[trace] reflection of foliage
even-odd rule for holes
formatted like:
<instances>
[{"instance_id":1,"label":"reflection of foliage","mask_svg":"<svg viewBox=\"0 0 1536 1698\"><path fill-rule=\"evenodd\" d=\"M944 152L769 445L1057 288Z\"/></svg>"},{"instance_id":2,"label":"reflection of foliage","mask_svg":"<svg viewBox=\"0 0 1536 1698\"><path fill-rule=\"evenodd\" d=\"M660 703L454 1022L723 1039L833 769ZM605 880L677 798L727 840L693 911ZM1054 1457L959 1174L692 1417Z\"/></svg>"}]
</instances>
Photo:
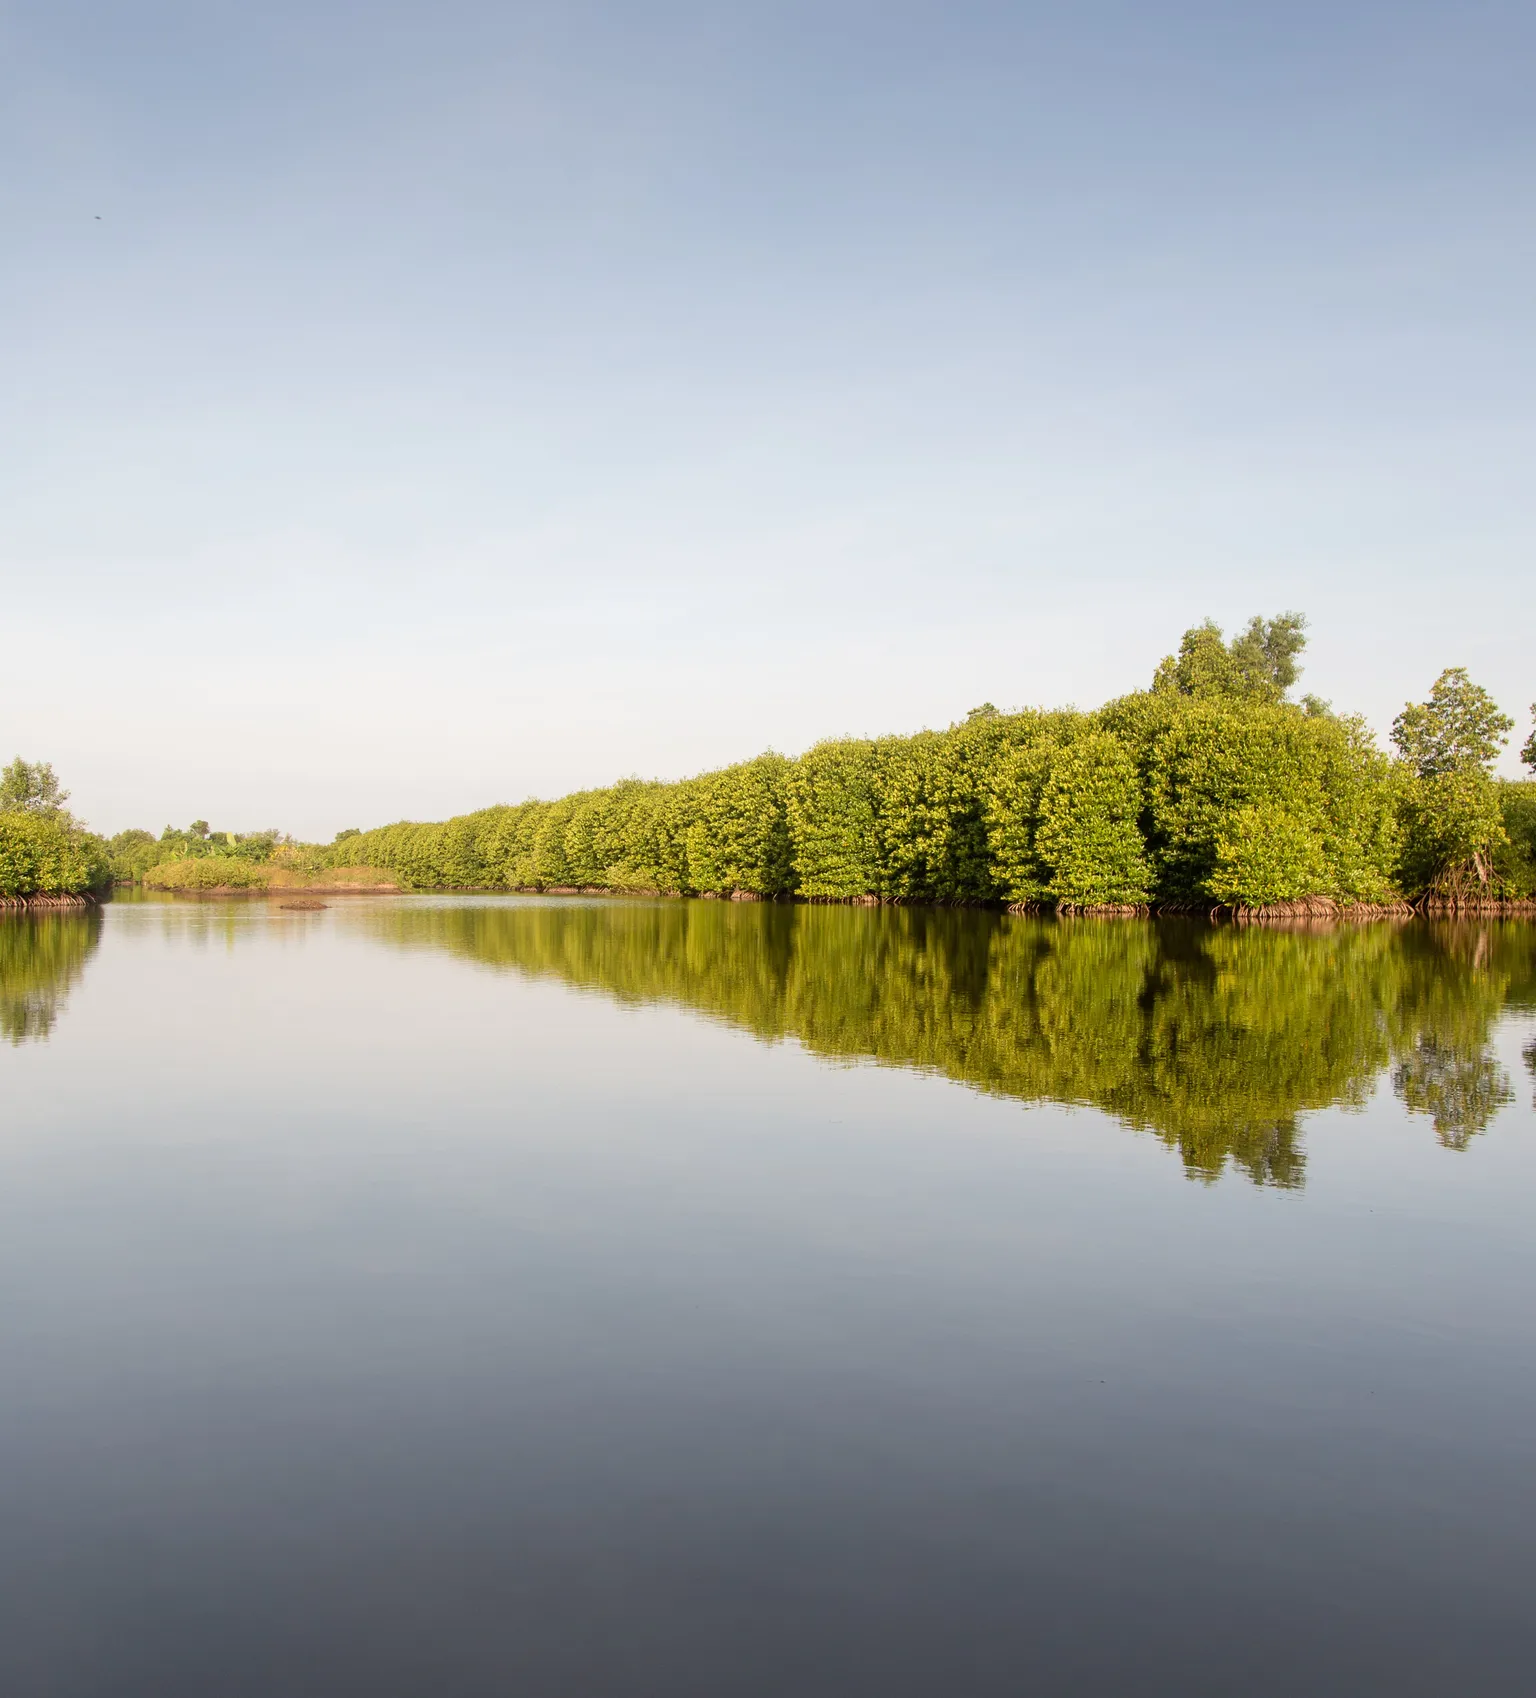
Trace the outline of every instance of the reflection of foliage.
<instances>
[{"instance_id":1,"label":"reflection of foliage","mask_svg":"<svg viewBox=\"0 0 1536 1698\"><path fill-rule=\"evenodd\" d=\"M1431 1035L1420 1038L1393 1070L1393 1087L1409 1111L1431 1115L1439 1141L1448 1148L1465 1149L1473 1135L1485 1129L1501 1107L1514 1099L1507 1071L1485 1052L1470 1053Z\"/></svg>"},{"instance_id":2,"label":"reflection of foliage","mask_svg":"<svg viewBox=\"0 0 1536 1698\"><path fill-rule=\"evenodd\" d=\"M792 1036L817 1055L927 1069L999 1097L1094 1106L1177 1147L1191 1175L1213 1179L1231 1161L1260 1183L1300 1184L1299 1116L1327 1105L1360 1106L1395 1055L1409 1067L1433 1045L1447 1086L1437 1096L1400 1086L1408 1109L1432 1113L1446 1142L1469 1120L1492 1021L1513 989L1513 963L1523 963L1529 997L1532 926L1512 921L1488 927L1365 925L1312 930L1212 928L1198 922L1050 921L970 911L706 902L595 902L404 906L366 912L364 923L404 947L440 948L489 965L602 991L627 1003L671 1001L731 1022L768 1041Z\"/></svg>"},{"instance_id":3,"label":"reflection of foliage","mask_svg":"<svg viewBox=\"0 0 1536 1698\"><path fill-rule=\"evenodd\" d=\"M1394 1057L1393 1087L1409 1112L1430 1115L1442 1145L1461 1150L1513 1098L1507 1074L1488 1051L1488 1038L1493 1022L1506 1003L1529 995L1531 927L1524 925L1442 923L1409 929L1404 935L1400 975L1401 987L1390 1027Z\"/></svg>"},{"instance_id":4,"label":"reflection of foliage","mask_svg":"<svg viewBox=\"0 0 1536 1698\"><path fill-rule=\"evenodd\" d=\"M1535 1081L1536 1079L1536 1036L1522 1049L1522 1058ZM1533 1107L1536 1107L1536 1094L1533 1094Z\"/></svg>"},{"instance_id":5,"label":"reflection of foliage","mask_svg":"<svg viewBox=\"0 0 1536 1698\"><path fill-rule=\"evenodd\" d=\"M99 939L101 922L99 910L53 912L28 912L0 915L0 1033L14 1045L48 1036L70 988L78 980Z\"/></svg>"}]
</instances>

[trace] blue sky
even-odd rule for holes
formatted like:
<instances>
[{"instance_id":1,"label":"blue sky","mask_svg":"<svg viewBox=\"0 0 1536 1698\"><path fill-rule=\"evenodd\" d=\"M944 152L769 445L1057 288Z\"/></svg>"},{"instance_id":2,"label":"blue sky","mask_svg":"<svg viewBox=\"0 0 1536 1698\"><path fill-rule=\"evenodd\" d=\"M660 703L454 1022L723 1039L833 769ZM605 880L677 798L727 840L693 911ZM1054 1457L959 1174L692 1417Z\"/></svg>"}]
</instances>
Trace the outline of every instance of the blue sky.
<instances>
[{"instance_id":1,"label":"blue sky","mask_svg":"<svg viewBox=\"0 0 1536 1698\"><path fill-rule=\"evenodd\" d=\"M827 735L944 725L978 702L1091 704L1143 681L1188 623L1300 608L1313 622L1305 685L1381 727L1445 665L1467 665L1526 727L1536 609L1536 104L1528 98L1536 19L1530 5L861 4L356 4L53 0L0 7L0 575L9 640L0 686L0 753L52 759L94 825L277 824L306 835L568 790L631 772L670 776Z\"/></svg>"}]
</instances>

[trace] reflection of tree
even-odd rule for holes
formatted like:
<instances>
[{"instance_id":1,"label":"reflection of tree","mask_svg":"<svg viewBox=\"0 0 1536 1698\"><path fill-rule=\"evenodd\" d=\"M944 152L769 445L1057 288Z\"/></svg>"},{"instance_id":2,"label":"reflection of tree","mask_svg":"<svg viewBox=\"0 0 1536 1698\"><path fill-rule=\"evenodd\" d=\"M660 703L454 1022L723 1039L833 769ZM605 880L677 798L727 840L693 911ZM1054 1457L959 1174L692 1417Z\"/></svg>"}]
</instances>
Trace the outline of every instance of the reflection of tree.
<instances>
[{"instance_id":1,"label":"reflection of tree","mask_svg":"<svg viewBox=\"0 0 1536 1698\"><path fill-rule=\"evenodd\" d=\"M1533 1038L1522 1051L1522 1058L1535 1081L1536 1079L1536 1038ZM1536 1093L1533 1093L1533 1108L1536 1108ZM1535 732L1532 737L1536 737Z\"/></svg>"},{"instance_id":2,"label":"reflection of tree","mask_svg":"<svg viewBox=\"0 0 1536 1698\"><path fill-rule=\"evenodd\" d=\"M1323 929L1217 928L1195 921L1043 920L962 910L642 901L388 907L359 912L365 923L404 947L442 948L482 963L598 990L626 1002L674 1001L773 1040L791 1036L820 1056L928 1069L999 1097L1095 1106L1177 1148L1191 1175L1212 1179L1232 1162L1259 1182L1291 1187L1302 1182L1299 1116L1327 1105L1361 1106L1394 1058L1398 1091L1410 1111L1432 1113L1443 1142L1459 1144L1500 1106L1497 1068L1485 1076L1489 1031L1518 975L1529 994L1532 927L1341 925Z\"/></svg>"},{"instance_id":3,"label":"reflection of tree","mask_svg":"<svg viewBox=\"0 0 1536 1698\"><path fill-rule=\"evenodd\" d=\"M1473 1136L1486 1128L1501 1107L1513 1100L1513 1090L1506 1070L1484 1049L1460 1048L1433 1035L1421 1037L1411 1050L1397 1061L1393 1071L1393 1088L1410 1111L1430 1115L1440 1142L1448 1148L1465 1149Z\"/></svg>"},{"instance_id":4,"label":"reflection of tree","mask_svg":"<svg viewBox=\"0 0 1536 1698\"><path fill-rule=\"evenodd\" d=\"M1393 1089L1409 1112L1430 1116L1441 1144L1462 1150L1514 1096L1507 1073L1494 1057L1489 1042L1492 1024L1509 1000L1515 957L1508 947L1512 928L1471 921L1414 928L1405 935L1390 1026L1394 1058Z\"/></svg>"},{"instance_id":5,"label":"reflection of tree","mask_svg":"<svg viewBox=\"0 0 1536 1698\"><path fill-rule=\"evenodd\" d=\"M53 912L25 912L0 915L0 1033L14 1045L48 1037L70 988L80 977L99 940L101 921L99 910Z\"/></svg>"}]
</instances>

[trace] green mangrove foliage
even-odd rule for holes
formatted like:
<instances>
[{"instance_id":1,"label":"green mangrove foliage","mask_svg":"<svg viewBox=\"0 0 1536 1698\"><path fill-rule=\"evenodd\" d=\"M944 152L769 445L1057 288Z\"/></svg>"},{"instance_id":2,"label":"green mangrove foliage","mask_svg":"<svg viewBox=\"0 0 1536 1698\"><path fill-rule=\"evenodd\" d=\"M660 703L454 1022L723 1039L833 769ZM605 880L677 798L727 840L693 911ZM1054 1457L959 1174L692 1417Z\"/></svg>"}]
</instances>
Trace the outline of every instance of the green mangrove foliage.
<instances>
[{"instance_id":1,"label":"green mangrove foliage","mask_svg":"<svg viewBox=\"0 0 1536 1698\"><path fill-rule=\"evenodd\" d=\"M0 1034L13 1045L48 1037L70 989L80 978L99 941L101 925L100 910L90 909L58 912L44 911L0 915Z\"/></svg>"},{"instance_id":2,"label":"green mangrove foliage","mask_svg":"<svg viewBox=\"0 0 1536 1698\"><path fill-rule=\"evenodd\" d=\"M1227 644L1219 627L1209 620L1185 633L1177 655L1167 657L1159 666L1152 685L1154 692L1195 698L1238 699L1278 703L1300 675L1298 660L1305 646L1305 617L1291 612L1268 621L1255 616L1247 629Z\"/></svg>"},{"instance_id":3,"label":"green mangrove foliage","mask_svg":"<svg viewBox=\"0 0 1536 1698\"><path fill-rule=\"evenodd\" d=\"M1512 846L1504 825L1500 788L1491 777L1491 768L1514 723L1461 668L1451 668L1436 681L1427 703L1407 705L1394 722L1392 737L1413 779L1405 799L1405 873L1410 884L1453 906L1514 894L1510 887L1517 861L1503 852Z\"/></svg>"},{"instance_id":4,"label":"green mangrove foliage","mask_svg":"<svg viewBox=\"0 0 1536 1698\"><path fill-rule=\"evenodd\" d=\"M0 902L79 899L102 888L111 881L106 847L99 838L88 832L64 807L68 799L49 763L30 763L18 757L0 772Z\"/></svg>"},{"instance_id":5,"label":"green mangrove foliage","mask_svg":"<svg viewBox=\"0 0 1536 1698\"><path fill-rule=\"evenodd\" d=\"M897 737L826 740L794 760L772 754L672 784L634 778L557 799L493 808L432 825L406 822L344 837L331 857L386 868L414 888L584 889L826 901L1051 905L1066 912L1134 909L1155 904L1271 911L1296 906L1391 906L1414 896L1528 897L1536 891L1536 856L1503 820L1525 806L1489 775L1507 720L1461 670L1445 673L1426 703L1406 708L1397 725L1398 759L1383 754L1364 724L1311 697L1291 702L1306 622L1294 614L1253 622L1229 642L1212 623L1191 629L1149 686L1091 712L980 708L947 729Z\"/></svg>"},{"instance_id":6,"label":"green mangrove foliage","mask_svg":"<svg viewBox=\"0 0 1536 1698\"><path fill-rule=\"evenodd\" d=\"M0 811L0 897L9 900L43 897L79 897L96 890L105 882L107 874L104 855L99 840L63 821L45 815Z\"/></svg>"},{"instance_id":7,"label":"green mangrove foliage","mask_svg":"<svg viewBox=\"0 0 1536 1698\"><path fill-rule=\"evenodd\" d=\"M1492 765L1515 723L1462 668L1451 668L1436 681L1427 703L1407 705L1394 722L1392 735L1410 777L1404 800L1405 841L1404 874L1407 882L1437 902L1455 906L1531 893L1519 887L1519 856L1505 853L1513 847L1503 822L1502 788L1491 776Z\"/></svg>"},{"instance_id":8,"label":"green mangrove foliage","mask_svg":"<svg viewBox=\"0 0 1536 1698\"><path fill-rule=\"evenodd\" d=\"M1097 729L1079 737L1058 753L1041 794L1035 847L1042 867L1051 871L1044 892L1064 909L1098 906L1143 906L1152 895L1153 873L1138 825L1142 799L1139 778L1129 751L1114 735Z\"/></svg>"},{"instance_id":9,"label":"green mangrove foliage","mask_svg":"<svg viewBox=\"0 0 1536 1698\"><path fill-rule=\"evenodd\" d=\"M816 1055L927 1070L1004 1099L1095 1107L1177 1149L1192 1177L1213 1178L1231 1164L1263 1184L1298 1185L1304 1173L1299 1117L1326 1106L1363 1107L1385 1073L1408 1111L1429 1117L1442 1144L1461 1149L1507 1101L1510 1083L1489 1048L1494 1022L1509 1005L1536 1008L1536 925L1523 920L1215 929L1178 918L1110 926L938 908L597 901L403 906L355 911L343 920L402 948L438 948L477 963L602 992L625 1004L674 1003L773 1041L792 1037Z\"/></svg>"},{"instance_id":10,"label":"green mangrove foliage","mask_svg":"<svg viewBox=\"0 0 1536 1698\"><path fill-rule=\"evenodd\" d=\"M1524 892L1536 891L1536 781L1503 782L1497 786L1503 839L1494 848L1495 877L1501 890Z\"/></svg>"}]
</instances>

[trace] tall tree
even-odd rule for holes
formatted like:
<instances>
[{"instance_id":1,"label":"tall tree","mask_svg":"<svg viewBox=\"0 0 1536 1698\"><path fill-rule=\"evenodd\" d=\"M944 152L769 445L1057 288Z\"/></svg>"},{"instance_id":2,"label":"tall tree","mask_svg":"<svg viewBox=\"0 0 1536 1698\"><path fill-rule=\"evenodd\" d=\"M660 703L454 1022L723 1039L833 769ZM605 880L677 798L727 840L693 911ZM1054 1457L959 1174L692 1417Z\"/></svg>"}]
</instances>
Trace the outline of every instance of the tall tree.
<instances>
[{"instance_id":1,"label":"tall tree","mask_svg":"<svg viewBox=\"0 0 1536 1698\"><path fill-rule=\"evenodd\" d=\"M1409 703L1393 722L1392 739L1402 756L1422 778L1430 779L1458 772L1489 771L1515 722L1501 711L1488 692L1470 680L1465 668L1447 668L1435 682L1427 703Z\"/></svg>"},{"instance_id":2,"label":"tall tree","mask_svg":"<svg viewBox=\"0 0 1536 1698\"><path fill-rule=\"evenodd\" d=\"M1493 892L1497 856L1509 843L1491 767L1513 726L1513 719L1502 713L1487 691L1472 682L1464 668L1449 668L1436 680L1427 703L1408 703L1393 723L1392 740L1418 781L1406 799L1403 874L1408 885L1452 901L1483 897Z\"/></svg>"},{"instance_id":3,"label":"tall tree","mask_svg":"<svg viewBox=\"0 0 1536 1698\"><path fill-rule=\"evenodd\" d=\"M1233 638L1229 649L1250 694L1271 696L1277 700L1295 683L1301 672L1298 658L1306 646L1305 616L1291 611L1266 621L1255 615L1244 634Z\"/></svg>"},{"instance_id":4,"label":"tall tree","mask_svg":"<svg viewBox=\"0 0 1536 1698\"><path fill-rule=\"evenodd\" d=\"M1152 683L1155 691L1197 698L1224 697L1279 702L1301 674L1298 659L1306 644L1304 615L1287 612L1268 621L1256 615L1245 630L1227 643L1220 627L1210 620L1185 632L1178 653L1164 658Z\"/></svg>"},{"instance_id":5,"label":"tall tree","mask_svg":"<svg viewBox=\"0 0 1536 1698\"><path fill-rule=\"evenodd\" d=\"M18 756L0 772L0 811L16 811L47 814L60 814L70 794L62 789L50 763L42 762L30 763Z\"/></svg>"}]
</instances>

